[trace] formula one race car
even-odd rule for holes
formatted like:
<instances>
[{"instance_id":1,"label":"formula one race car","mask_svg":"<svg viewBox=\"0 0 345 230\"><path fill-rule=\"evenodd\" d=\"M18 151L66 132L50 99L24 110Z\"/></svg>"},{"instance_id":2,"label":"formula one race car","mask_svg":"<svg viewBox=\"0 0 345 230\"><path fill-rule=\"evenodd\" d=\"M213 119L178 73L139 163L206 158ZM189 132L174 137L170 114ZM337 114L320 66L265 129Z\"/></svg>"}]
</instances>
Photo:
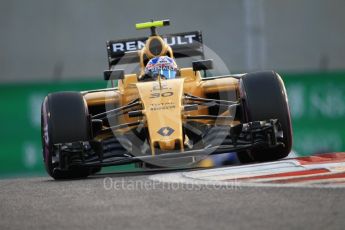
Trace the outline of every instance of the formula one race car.
<instances>
[{"instance_id":1,"label":"formula one race car","mask_svg":"<svg viewBox=\"0 0 345 230\"><path fill-rule=\"evenodd\" d=\"M42 104L41 117L43 156L46 169L49 175L56 179L82 178L100 171L102 167L135 163L138 167L192 167L200 160L210 155L236 151L241 162L270 161L286 157L290 152L292 144L292 131L286 91L281 77L273 71L221 76L210 76L211 69L218 63L204 57L204 48L200 31L159 36L156 31L157 27L169 25L169 19L136 24L137 29L151 29L151 36L143 38L107 41L109 70L104 71L104 78L113 86L103 89L80 92L61 92L49 94ZM191 67L179 68L175 60L184 60L189 57L202 57L192 62ZM137 71L130 73L114 68L123 65L132 65L137 64Z\"/></svg>"}]
</instances>

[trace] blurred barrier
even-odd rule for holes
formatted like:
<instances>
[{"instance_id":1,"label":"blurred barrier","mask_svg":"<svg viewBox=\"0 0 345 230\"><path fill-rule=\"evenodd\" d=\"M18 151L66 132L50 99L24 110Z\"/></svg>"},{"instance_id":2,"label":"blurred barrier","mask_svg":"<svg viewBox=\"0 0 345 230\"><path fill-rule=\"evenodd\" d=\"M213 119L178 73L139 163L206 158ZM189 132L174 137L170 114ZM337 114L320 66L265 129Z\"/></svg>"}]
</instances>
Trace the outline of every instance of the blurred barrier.
<instances>
[{"instance_id":1,"label":"blurred barrier","mask_svg":"<svg viewBox=\"0 0 345 230\"><path fill-rule=\"evenodd\" d=\"M337 151L344 151L345 129L345 73L308 73L306 74L284 74L283 77L287 88L293 121L294 137L294 149L298 155L308 155L314 153ZM1 129L0 140L0 177L15 175L22 175L43 174L44 170L42 162L40 135L40 107L44 97L50 92L66 90L76 90L76 91L102 88L106 87L106 83L101 81L89 82L78 82L51 83L16 85L18 84L6 85L0 85L0 104L1 108L0 117L0 125Z\"/></svg>"},{"instance_id":2,"label":"blurred barrier","mask_svg":"<svg viewBox=\"0 0 345 230\"><path fill-rule=\"evenodd\" d=\"M285 74L284 79L289 97L289 101L293 123L294 137L294 149L298 155L310 155L316 153L320 153L336 151L344 151L345 135L345 72L337 73L319 73L297 74Z\"/></svg>"}]
</instances>

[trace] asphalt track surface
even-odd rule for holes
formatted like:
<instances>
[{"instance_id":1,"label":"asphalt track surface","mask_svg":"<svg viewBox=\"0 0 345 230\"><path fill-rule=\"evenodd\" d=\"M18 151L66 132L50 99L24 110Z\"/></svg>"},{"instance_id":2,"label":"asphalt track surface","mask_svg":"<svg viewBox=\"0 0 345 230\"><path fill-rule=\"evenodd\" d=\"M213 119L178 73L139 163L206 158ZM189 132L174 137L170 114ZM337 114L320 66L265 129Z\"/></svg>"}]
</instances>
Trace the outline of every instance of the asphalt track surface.
<instances>
[{"instance_id":1,"label":"asphalt track surface","mask_svg":"<svg viewBox=\"0 0 345 230\"><path fill-rule=\"evenodd\" d=\"M94 176L88 179L68 181L54 181L48 177L0 180L0 229L122 229L150 229L285 229L344 229L345 223L345 209L344 188L306 188L252 187L228 187L199 185L195 186L153 182L148 177L159 172L148 172L146 173L128 173L106 174Z\"/></svg>"}]
</instances>

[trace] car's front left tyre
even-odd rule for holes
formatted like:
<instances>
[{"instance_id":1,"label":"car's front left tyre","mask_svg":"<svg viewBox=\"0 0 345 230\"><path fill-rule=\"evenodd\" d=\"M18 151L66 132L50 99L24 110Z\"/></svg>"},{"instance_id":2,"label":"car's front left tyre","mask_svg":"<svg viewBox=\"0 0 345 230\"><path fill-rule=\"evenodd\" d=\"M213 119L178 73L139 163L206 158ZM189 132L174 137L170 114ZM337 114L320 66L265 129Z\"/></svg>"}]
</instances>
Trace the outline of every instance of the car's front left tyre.
<instances>
[{"instance_id":1,"label":"car's front left tyre","mask_svg":"<svg viewBox=\"0 0 345 230\"><path fill-rule=\"evenodd\" d=\"M249 73L243 76L240 81L240 89L242 104L244 111L244 122L248 122L272 119L278 119L283 133L282 146L268 149L264 148L255 148L244 152L240 152L237 154L240 161L243 163L272 161L284 158L290 153L292 146L292 128L287 95L283 80L281 78L278 74L272 71L264 72Z\"/></svg>"}]
</instances>

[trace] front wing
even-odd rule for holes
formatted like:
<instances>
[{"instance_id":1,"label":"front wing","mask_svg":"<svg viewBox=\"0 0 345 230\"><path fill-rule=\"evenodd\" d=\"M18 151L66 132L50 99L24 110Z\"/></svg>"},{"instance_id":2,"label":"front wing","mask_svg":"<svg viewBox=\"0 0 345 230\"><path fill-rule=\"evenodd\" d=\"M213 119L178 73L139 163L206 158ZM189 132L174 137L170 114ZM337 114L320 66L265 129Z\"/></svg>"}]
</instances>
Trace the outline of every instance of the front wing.
<instances>
[{"instance_id":1,"label":"front wing","mask_svg":"<svg viewBox=\"0 0 345 230\"><path fill-rule=\"evenodd\" d=\"M206 157L206 156L230 152L240 152L257 148L263 148L268 149L283 145L282 141L283 135L279 121L275 119L270 119L270 120L250 122L241 124L231 127L222 127L230 133L221 144L214 145L211 141L206 147L199 149L192 149L184 151L162 153L157 155L152 155L136 156L132 154L124 149L120 152L113 149L109 146L115 144L108 141L107 143L99 143L79 142L59 144L54 144L54 150L58 159L59 165L55 170L67 170L71 167L101 167L119 165L149 161L170 160L181 158L185 158ZM101 148L103 151L96 151Z\"/></svg>"}]
</instances>

